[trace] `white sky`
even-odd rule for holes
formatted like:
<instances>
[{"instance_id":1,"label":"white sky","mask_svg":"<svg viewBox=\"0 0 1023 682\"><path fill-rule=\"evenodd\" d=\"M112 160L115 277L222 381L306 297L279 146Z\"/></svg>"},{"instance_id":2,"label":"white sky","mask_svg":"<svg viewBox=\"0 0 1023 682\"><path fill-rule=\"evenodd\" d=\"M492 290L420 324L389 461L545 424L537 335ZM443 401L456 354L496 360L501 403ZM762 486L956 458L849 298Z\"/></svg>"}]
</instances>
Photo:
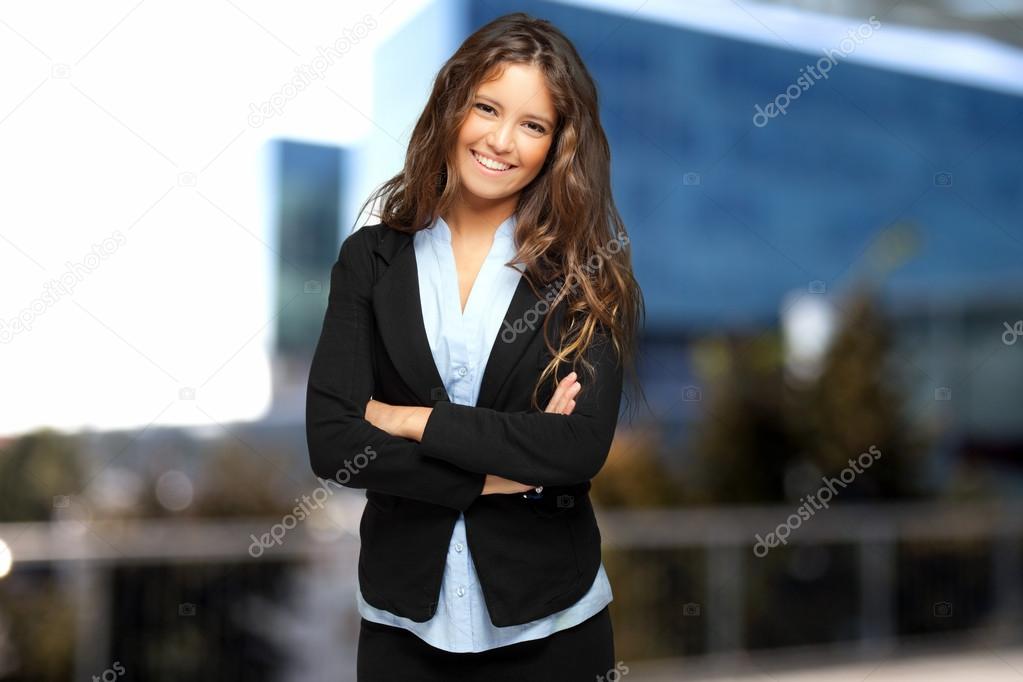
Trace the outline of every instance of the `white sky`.
<instances>
[{"instance_id":1,"label":"white sky","mask_svg":"<svg viewBox=\"0 0 1023 682\"><path fill-rule=\"evenodd\" d=\"M268 210L267 139L280 136L349 145L372 130L372 59L375 46L426 2L364 3L141 2L5 4L0 12L0 287L0 376L4 377L0 434L13 434L44 425L70 430L86 427L102 429L162 424L218 424L258 417L269 404L274 257ZM324 71L324 78L286 101L280 112L258 126L249 125L250 104L266 101L347 29L369 24L367 14L377 25ZM80 277L69 293L43 304L47 282L75 275ZM35 305L27 331L15 331L10 323ZM86 256L106 239L110 253L90 264ZM195 387L195 400L178 400L182 387Z\"/></svg>"}]
</instances>

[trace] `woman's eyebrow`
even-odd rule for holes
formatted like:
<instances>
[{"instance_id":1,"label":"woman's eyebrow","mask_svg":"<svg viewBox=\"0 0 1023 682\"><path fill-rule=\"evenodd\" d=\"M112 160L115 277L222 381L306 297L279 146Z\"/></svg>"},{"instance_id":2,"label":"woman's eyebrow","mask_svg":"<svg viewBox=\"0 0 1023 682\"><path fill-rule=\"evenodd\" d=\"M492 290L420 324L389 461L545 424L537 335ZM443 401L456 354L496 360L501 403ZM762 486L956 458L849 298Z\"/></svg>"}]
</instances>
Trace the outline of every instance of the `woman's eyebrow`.
<instances>
[{"instance_id":1,"label":"woman's eyebrow","mask_svg":"<svg viewBox=\"0 0 1023 682\"><path fill-rule=\"evenodd\" d=\"M544 123L550 128L555 127L548 117L533 113L527 113L524 116L537 119ZM477 94L477 97L488 101L499 107L503 106L494 98L481 94Z\"/></svg>"}]
</instances>

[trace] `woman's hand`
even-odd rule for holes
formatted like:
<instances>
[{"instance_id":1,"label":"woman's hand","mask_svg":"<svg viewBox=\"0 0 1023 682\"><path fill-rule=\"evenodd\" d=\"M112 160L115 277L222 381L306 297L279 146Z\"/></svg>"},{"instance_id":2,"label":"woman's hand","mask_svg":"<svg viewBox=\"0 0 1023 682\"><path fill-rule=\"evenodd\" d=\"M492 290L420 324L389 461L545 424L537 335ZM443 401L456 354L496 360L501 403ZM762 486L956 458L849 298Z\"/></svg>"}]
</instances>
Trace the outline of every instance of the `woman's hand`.
<instances>
[{"instance_id":1,"label":"woman's hand","mask_svg":"<svg viewBox=\"0 0 1023 682\"><path fill-rule=\"evenodd\" d=\"M481 495L494 494L509 494L525 492L533 489L537 486L519 483L515 481L491 474L487 474Z\"/></svg>"},{"instance_id":2,"label":"woman's hand","mask_svg":"<svg viewBox=\"0 0 1023 682\"><path fill-rule=\"evenodd\" d=\"M400 436L401 426L406 415L402 414L399 406L395 406L372 399L366 405L365 419L378 428L393 436Z\"/></svg>"},{"instance_id":3,"label":"woman's hand","mask_svg":"<svg viewBox=\"0 0 1023 682\"><path fill-rule=\"evenodd\" d=\"M545 411L549 413L571 414L576 404L574 398L578 393L581 388L581 384L577 380L577 374L573 371L562 380L558 385Z\"/></svg>"},{"instance_id":4,"label":"woman's hand","mask_svg":"<svg viewBox=\"0 0 1023 682\"><path fill-rule=\"evenodd\" d=\"M545 411L549 413L557 413L567 415L571 414L576 404L574 399L581 387L576 378L576 373L572 372L560 382ZM508 494L525 492L535 488L536 486L521 483L487 473L484 488L480 495L493 494Z\"/></svg>"},{"instance_id":5,"label":"woman's hand","mask_svg":"<svg viewBox=\"0 0 1023 682\"><path fill-rule=\"evenodd\" d=\"M390 418L391 414L389 405L370 398L366 406L364 418L374 426L389 433L389 434L394 435L388 427L391 426Z\"/></svg>"},{"instance_id":6,"label":"woman's hand","mask_svg":"<svg viewBox=\"0 0 1023 682\"><path fill-rule=\"evenodd\" d=\"M392 405L371 399L365 409L365 419L375 426L393 436L420 441L433 408L412 406Z\"/></svg>"}]
</instances>

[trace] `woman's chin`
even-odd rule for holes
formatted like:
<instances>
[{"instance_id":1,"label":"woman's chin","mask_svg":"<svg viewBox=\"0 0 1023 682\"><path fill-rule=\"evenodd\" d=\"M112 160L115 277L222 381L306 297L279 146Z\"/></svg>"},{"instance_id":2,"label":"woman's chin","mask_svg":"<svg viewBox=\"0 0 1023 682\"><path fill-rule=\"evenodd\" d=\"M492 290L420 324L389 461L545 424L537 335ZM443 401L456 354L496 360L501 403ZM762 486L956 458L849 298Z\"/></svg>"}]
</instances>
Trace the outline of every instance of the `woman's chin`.
<instances>
[{"instance_id":1,"label":"woman's chin","mask_svg":"<svg viewBox=\"0 0 1023 682\"><path fill-rule=\"evenodd\" d=\"M507 198L514 192L506 188L501 188L483 185L477 182L463 182L462 187L466 194L476 199L490 201L498 200Z\"/></svg>"}]
</instances>

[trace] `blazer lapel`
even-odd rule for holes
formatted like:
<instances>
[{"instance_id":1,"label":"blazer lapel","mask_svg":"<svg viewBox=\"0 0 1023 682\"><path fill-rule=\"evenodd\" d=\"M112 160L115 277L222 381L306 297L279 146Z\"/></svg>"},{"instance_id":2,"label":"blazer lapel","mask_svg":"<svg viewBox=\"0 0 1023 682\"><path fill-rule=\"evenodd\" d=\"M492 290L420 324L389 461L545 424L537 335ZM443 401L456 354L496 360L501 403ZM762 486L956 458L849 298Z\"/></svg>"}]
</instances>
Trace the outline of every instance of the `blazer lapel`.
<instances>
[{"instance_id":1,"label":"blazer lapel","mask_svg":"<svg viewBox=\"0 0 1023 682\"><path fill-rule=\"evenodd\" d=\"M439 400L447 400L442 380L434 362L426 333L422 314L414 250L410 235L406 246L401 248L391 257L383 253L384 257L390 259L390 265L373 287L373 307L379 332L389 357L398 372L415 394L421 405L431 406Z\"/></svg>"},{"instance_id":2,"label":"blazer lapel","mask_svg":"<svg viewBox=\"0 0 1023 682\"><path fill-rule=\"evenodd\" d=\"M533 292L524 275L519 281L501 326L494 341L483 375L476 406L491 407L513 368L543 324L543 318L537 305L540 300Z\"/></svg>"},{"instance_id":3,"label":"blazer lapel","mask_svg":"<svg viewBox=\"0 0 1023 682\"><path fill-rule=\"evenodd\" d=\"M422 405L431 406L441 400L449 400L430 348L421 307L417 264L411 235L407 235L394 255L386 253L381 243L374 249L389 262L389 266L373 287L372 302L379 332L387 352L395 368L415 394ZM483 407L491 407L514 366L543 324L542 307L538 305L540 299L534 294L525 277L521 277L491 350L483 375L477 405Z\"/></svg>"}]
</instances>

